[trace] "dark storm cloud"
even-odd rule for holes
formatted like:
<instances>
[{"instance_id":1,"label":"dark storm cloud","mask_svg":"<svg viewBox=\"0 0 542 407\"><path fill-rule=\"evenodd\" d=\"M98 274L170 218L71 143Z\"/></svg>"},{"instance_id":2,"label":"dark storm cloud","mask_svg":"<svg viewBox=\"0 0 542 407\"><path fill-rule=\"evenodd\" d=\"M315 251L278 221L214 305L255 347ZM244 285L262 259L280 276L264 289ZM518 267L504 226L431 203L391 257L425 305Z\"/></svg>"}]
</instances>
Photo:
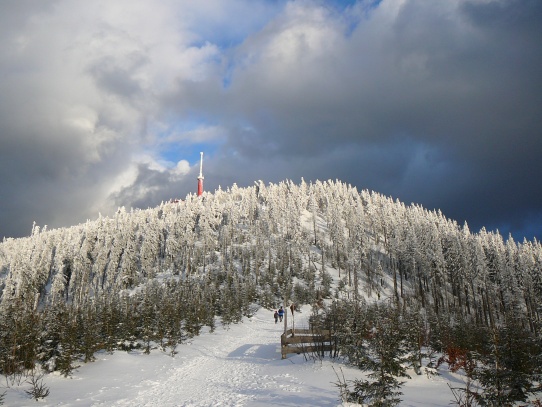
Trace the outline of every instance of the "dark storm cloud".
<instances>
[{"instance_id":1,"label":"dark storm cloud","mask_svg":"<svg viewBox=\"0 0 542 407\"><path fill-rule=\"evenodd\" d=\"M237 162L237 169L231 169L231 180L245 179L243 167L247 166L261 178L341 178L345 181L437 209L460 222L467 220L475 231L483 226L514 232L521 239L523 233L534 233L528 223L542 212L542 188L536 174L542 170L542 110L542 3L538 1L436 2L411 0L402 2L385 1L368 11L358 2L358 21L353 30L346 23L352 20L313 3L290 3L285 12L237 48L229 65L235 65L225 89L218 82L182 83L179 90L182 99L228 126L229 136L220 166L229 168ZM265 169L260 160L282 162L280 170Z\"/></svg>"},{"instance_id":2,"label":"dark storm cloud","mask_svg":"<svg viewBox=\"0 0 542 407\"><path fill-rule=\"evenodd\" d=\"M109 199L113 201L115 207L124 206L128 208L139 208L143 209L147 208L154 207L162 202L166 202L177 199L183 199L189 192L195 192L196 186L196 179L198 175L195 168L189 171L187 166L187 172L179 175L163 169L154 168L147 163L140 163L137 167L137 177L133 180L131 184L110 195Z\"/></svg>"}]
</instances>

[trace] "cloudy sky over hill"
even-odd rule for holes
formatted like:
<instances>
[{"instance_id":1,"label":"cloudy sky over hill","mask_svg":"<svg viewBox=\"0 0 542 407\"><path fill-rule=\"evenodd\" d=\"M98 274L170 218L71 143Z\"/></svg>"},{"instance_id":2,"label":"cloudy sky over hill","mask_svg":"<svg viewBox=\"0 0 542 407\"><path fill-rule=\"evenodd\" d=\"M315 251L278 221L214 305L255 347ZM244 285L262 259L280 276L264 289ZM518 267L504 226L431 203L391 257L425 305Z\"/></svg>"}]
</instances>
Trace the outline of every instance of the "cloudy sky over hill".
<instances>
[{"instance_id":1,"label":"cloudy sky over hill","mask_svg":"<svg viewBox=\"0 0 542 407\"><path fill-rule=\"evenodd\" d=\"M315 1L251 0L153 1L5 0L0 8L0 237L29 235L33 221L51 227L67 226L113 212L118 206L145 208L195 191L200 150L205 152L205 188L252 185L254 181L337 179L431 209L440 208L447 217L468 222L473 232L484 226L518 238L542 238L542 41L542 3L538 0L405 0Z\"/></svg>"}]
</instances>

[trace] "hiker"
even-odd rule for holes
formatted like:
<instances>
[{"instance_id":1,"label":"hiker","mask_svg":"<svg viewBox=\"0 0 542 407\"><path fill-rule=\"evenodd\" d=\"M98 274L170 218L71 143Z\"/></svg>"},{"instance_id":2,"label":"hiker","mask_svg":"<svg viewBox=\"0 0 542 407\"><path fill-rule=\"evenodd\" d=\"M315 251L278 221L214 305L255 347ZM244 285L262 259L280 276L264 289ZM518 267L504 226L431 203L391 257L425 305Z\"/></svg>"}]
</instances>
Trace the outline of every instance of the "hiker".
<instances>
[{"instance_id":1,"label":"hiker","mask_svg":"<svg viewBox=\"0 0 542 407\"><path fill-rule=\"evenodd\" d=\"M278 316L281 323L283 321L284 311L282 306L281 305L278 311Z\"/></svg>"},{"instance_id":2,"label":"hiker","mask_svg":"<svg viewBox=\"0 0 542 407\"><path fill-rule=\"evenodd\" d=\"M277 323L279 316L278 312L275 310L274 314L275 324Z\"/></svg>"}]
</instances>

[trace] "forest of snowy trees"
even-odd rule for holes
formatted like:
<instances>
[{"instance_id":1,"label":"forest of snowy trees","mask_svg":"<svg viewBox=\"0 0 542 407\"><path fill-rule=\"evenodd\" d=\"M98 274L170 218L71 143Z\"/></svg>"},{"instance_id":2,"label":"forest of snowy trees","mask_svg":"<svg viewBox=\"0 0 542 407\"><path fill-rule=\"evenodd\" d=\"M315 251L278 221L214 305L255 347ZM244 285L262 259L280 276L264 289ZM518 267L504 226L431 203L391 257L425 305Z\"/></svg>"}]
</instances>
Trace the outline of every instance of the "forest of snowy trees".
<instances>
[{"instance_id":1,"label":"forest of snowy trees","mask_svg":"<svg viewBox=\"0 0 542 407\"><path fill-rule=\"evenodd\" d=\"M405 367L410 366L417 372L437 372L441 363L465 371L468 382L454 393L460 405L509 405L539 391L542 372L542 246L537 240L519 242L485 230L475 233L438 213L413 204L409 206L382 195L334 181L295 184L290 181L267 185L260 181L249 188L229 188L144 210L119 209L113 217L103 217L69 228L51 230L34 226L30 237L4 240L0 245L0 373L9 378L39 368L68 375L78 364L93 360L95 351L158 347L174 355L183 341L207 326L213 330L217 316L225 324L238 322L258 305L273 308L287 299L298 304L326 304L321 308L315 307L315 318L335 332L341 356L370 373L371 381L344 383L342 390L347 400L390 406L400 400L400 378L406 375Z\"/></svg>"}]
</instances>

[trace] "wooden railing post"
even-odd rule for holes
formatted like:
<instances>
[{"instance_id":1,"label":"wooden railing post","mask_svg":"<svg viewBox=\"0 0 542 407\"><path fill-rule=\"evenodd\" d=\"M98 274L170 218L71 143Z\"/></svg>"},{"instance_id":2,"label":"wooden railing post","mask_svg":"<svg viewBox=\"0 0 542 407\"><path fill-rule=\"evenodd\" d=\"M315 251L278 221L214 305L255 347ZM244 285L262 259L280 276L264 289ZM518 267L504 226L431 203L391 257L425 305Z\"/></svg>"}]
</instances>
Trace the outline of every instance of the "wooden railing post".
<instances>
[{"instance_id":1,"label":"wooden railing post","mask_svg":"<svg viewBox=\"0 0 542 407\"><path fill-rule=\"evenodd\" d=\"M309 329L287 329L281 336L281 356L283 360L287 354L294 353L301 354L299 353L314 352L323 355L326 350L333 351L333 339L329 330L323 330L316 332ZM309 344L309 346L305 346L305 344Z\"/></svg>"}]
</instances>

